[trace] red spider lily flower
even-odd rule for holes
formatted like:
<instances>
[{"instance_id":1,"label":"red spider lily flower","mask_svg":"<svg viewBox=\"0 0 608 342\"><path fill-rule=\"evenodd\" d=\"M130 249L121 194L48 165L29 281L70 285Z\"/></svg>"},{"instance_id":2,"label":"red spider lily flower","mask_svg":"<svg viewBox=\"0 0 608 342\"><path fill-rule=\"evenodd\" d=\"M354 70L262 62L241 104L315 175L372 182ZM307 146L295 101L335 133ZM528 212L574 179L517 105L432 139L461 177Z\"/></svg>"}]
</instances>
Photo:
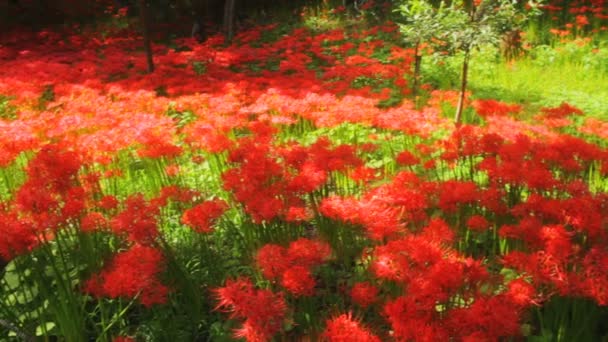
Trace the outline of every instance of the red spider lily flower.
<instances>
[{"instance_id":1,"label":"red spider lily flower","mask_svg":"<svg viewBox=\"0 0 608 342\"><path fill-rule=\"evenodd\" d=\"M339 6L335 8L330 12L333 14L337 14L344 13L346 11L346 7L344 6Z\"/></svg>"},{"instance_id":2,"label":"red spider lily flower","mask_svg":"<svg viewBox=\"0 0 608 342\"><path fill-rule=\"evenodd\" d=\"M378 197L374 193L370 193L369 200L367 197L360 200L356 200L352 198L341 198L332 196L324 198L319 206L319 210L324 216L363 227L367 236L371 239L381 241L396 234L403 226L401 222L401 208L393 207Z\"/></svg>"},{"instance_id":3,"label":"red spider lily flower","mask_svg":"<svg viewBox=\"0 0 608 342\"><path fill-rule=\"evenodd\" d=\"M584 15L577 15L575 18L576 25L579 27L583 27L589 24L589 22L588 18Z\"/></svg>"},{"instance_id":4,"label":"red spider lily flower","mask_svg":"<svg viewBox=\"0 0 608 342\"><path fill-rule=\"evenodd\" d=\"M132 299L139 295L139 300L145 307L150 307L156 304L162 304L166 302L169 288L162 284L158 278L163 271L163 262L164 258L162 254L159 250L149 247L139 245L135 245L128 250L117 254L104 268L100 274L94 276L85 283L84 291L96 296L106 296L112 298L121 298Z\"/></svg>"},{"instance_id":5,"label":"red spider lily flower","mask_svg":"<svg viewBox=\"0 0 608 342\"><path fill-rule=\"evenodd\" d=\"M31 162L28 165L27 169L28 178L43 181L51 186L52 191L61 193L66 191L76 181L77 173L81 166L81 161L79 157L75 152L69 151L59 144L45 145Z\"/></svg>"},{"instance_id":6,"label":"red spider lily flower","mask_svg":"<svg viewBox=\"0 0 608 342\"><path fill-rule=\"evenodd\" d=\"M409 151L402 151L397 155L396 160L399 165L406 166L416 165L416 164L420 163L420 160Z\"/></svg>"},{"instance_id":7,"label":"red spider lily flower","mask_svg":"<svg viewBox=\"0 0 608 342\"><path fill-rule=\"evenodd\" d=\"M134 338L125 336L119 336L114 338L113 338L112 342L136 342L136 340Z\"/></svg>"},{"instance_id":8,"label":"red spider lily flower","mask_svg":"<svg viewBox=\"0 0 608 342\"><path fill-rule=\"evenodd\" d=\"M433 159L426 161L423 165L423 166L426 170L430 170L435 168L436 166L436 160L434 159Z\"/></svg>"},{"instance_id":9,"label":"red spider lily flower","mask_svg":"<svg viewBox=\"0 0 608 342\"><path fill-rule=\"evenodd\" d=\"M378 288L368 282L358 282L353 285L350 292L350 296L355 303L364 308L365 308L376 302L378 299L378 295L379 291Z\"/></svg>"},{"instance_id":10,"label":"red spider lily flower","mask_svg":"<svg viewBox=\"0 0 608 342\"><path fill-rule=\"evenodd\" d=\"M604 306L608 305L608 273L604 270L608 269L608 253L603 249L598 247L594 247L586 255L582 263L583 268L584 268L582 273L583 279L581 283L582 291L585 296L594 300L599 305Z\"/></svg>"},{"instance_id":11,"label":"red spider lily flower","mask_svg":"<svg viewBox=\"0 0 608 342\"><path fill-rule=\"evenodd\" d=\"M564 296L570 295L575 290L566 269L566 264L541 250L528 254L516 251L511 252L504 256L502 261L504 266L515 269L531 277L532 281L535 286L544 285L556 290L560 294Z\"/></svg>"},{"instance_id":12,"label":"red spider lily flower","mask_svg":"<svg viewBox=\"0 0 608 342\"><path fill-rule=\"evenodd\" d=\"M168 158L173 158L179 156L182 152L182 148L173 144L173 143L166 141L165 142L166 138L152 136L147 138L143 143L143 147L137 151L137 152L140 157L151 158L159 158L163 157Z\"/></svg>"},{"instance_id":13,"label":"red spider lily flower","mask_svg":"<svg viewBox=\"0 0 608 342\"><path fill-rule=\"evenodd\" d=\"M494 341L503 338L521 336L521 329L522 307L513 304L509 295L500 294L492 297L477 297L471 306L464 308L458 308L450 311L447 325L451 327L453 336L460 336L465 340L475 337L476 340Z\"/></svg>"},{"instance_id":14,"label":"red spider lily flower","mask_svg":"<svg viewBox=\"0 0 608 342\"><path fill-rule=\"evenodd\" d=\"M285 220L288 222L294 222L307 221L311 219L312 215L309 210L305 207L297 206L290 206L287 210L287 212L285 216Z\"/></svg>"},{"instance_id":15,"label":"red spider lily flower","mask_svg":"<svg viewBox=\"0 0 608 342\"><path fill-rule=\"evenodd\" d=\"M109 228L109 224L107 219L100 213L96 212L92 212L87 214L81 219L80 224L80 228L82 232L94 232L108 228Z\"/></svg>"},{"instance_id":16,"label":"red spider lily flower","mask_svg":"<svg viewBox=\"0 0 608 342\"><path fill-rule=\"evenodd\" d=\"M4 213L0 212L0 258L7 262L19 255L26 253L32 249L37 243L36 236L29 225L19 220L16 214L12 213Z\"/></svg>"},{"instance_id":17,"label":"red spider lily flower","mask_svg":"<svg viewBox=\"0 0 608 342\"><path fill-rule=\"evenodd\" d=\"M347 168L361 166L362 162L356 155L356 147L349 145L342 145L336 146L333 150L328 147L330 143L328 139L323 137L310 147L310 151L313 156L315 164L319 167L328 171L342 171Z\"/></svg>"},{"instance_id":18,"label":"red spider lily flower","mask_svg":"<svg viewBox=\"0 0 608 342\"><path fill-rule=\"evenodd\" d=\"M285 270L291 266L291 260L287 254L287 249L281 246L272 244L267 244L258 250L256 258L257 265L262 270L262 274L268 279L275 279L282 275Z\"/></svg>"},{"instance_id":19,"label":"red spider lily flower","mask_svg":"<svg viewBox=\"0 0 608 342\"><path fill-rule=\"evenodd\" d=\"M544 243L544 251L559 260L566 262L569 257L574 253L572 239L575 233L567 231L562 225L553 225L551 226L545 226L541 228L539 234Z\"/></svg>"},{"instance_id":20,"label":"red spider lily flower","mask_svg":"<svg viewBox=\"0 0 608 342\"><path fill-rule=\"evenodd\" d=\"M100 199L97 205L98 206L103 209L108 210L116 209L119 203L117 199L114 196L110 195L106 195Z\"/></svg>"},{"instance_id":21,"label":"red spider lily flower","mask_svg":"<svg viewBox=\"0 0 608 342\"><path fill-rule=\"evenodd\" d=\"M208 233L212 232L211 224L216 220L228 209L227 203L220 199L215 199L213 200L204 202L192 208L185 211L182 217L182 223L183 223L191 227L196 231L202 233Z\"/></svg>"},{"instance_id":22,"label":"red spider lily flower","mask_svg":"<svg viewBox=\"0 0 608 342\"><path fill-rule=\"evenodd\" d=\"M578 130L582 133L597 136L604 139L608 139L608 122L604 121L594 118L587 118L582 126Z\"/></svg>"},{"instance_id":23,"label":"red spider lily flower","mask_svg":"<svg viewBox=\"0 0 608 342\"><path fill-rule=\"evenodd\" d=\"M372 270L377 277L384 278L402 283L407 283L416 276L441 260L443 253L443 249L437 244L429 241L423 236L410 236L402 239L390 241L385 245L377 247L374 252L374 260L372 263Z\"/></svg>"},{"instance_id":24,"label":"red spider lily flower","mask_svg":"<svg viewBox=\"0 0 608 342\"><path fill-rule=\"evenodd\" d=\"M337 196L324 197L319 207L319 211L325 216L337 220L341 220L348 223L359 223L359 206L356 200L351 198L341 198Z\"/></svg>"},{"instance_id":25,"label":"red spider lily flower","mask_svg":"<svg viewBox=\"0 0 608 342\"><path fill-rule=\"evenodd\" d=\"M165 174L169 177L175 177L179 175L180 173L180 168L178 164L170 164L172 165L167 165L165 168Z\"/></svg>"},{"instance_id":26,"label":"red spider lily flower","mask_svg":"<svg viewBox=\"0 0 608 342\"><path fill-rule=\"evenodd\" d=\"M479 215L473 215L467 220L467 224L466 224L468 228L474 231L484 231L488 229L490 225L490 223L483 216Z\"/></svg>"},{"instance_id":27,"label":"red spider lily flower","mask_svg":"<svg viewBox=\"0 0 608 342\"><path fill-rule=\"evenodd\" d=\"M491 115L502 116L506 116L510 114L517 114L522 110L522 106L514 104L512 105L506 104L495 100L490 99L486 100L476 100L472 103L478 115L485 117Z\"/></svg>"},{"instance_id":28,"label":"red spider lily flower","mask_svg":"<svg viewBox=\"0 0 608 342\"><path fill-rule=\"evenodd\" d=\"M477 185L471 181L466 181L448 180L448 181L441 183L441 191L439 199L439 207L447 213L452 213L456 211L460 205L471 204L476 202L478 198L478 192Z\"/></svg>"},{"instance_id":29,"label":"red spider lily flower","mask_svg":"<svg viewBox=\"0 0 608 342\"><path fill-rule=\"evenodd\" d=\"M489 187L489 188L481 190L479 194L479 201L482 206L487 209L497 214L503 214L507 213L508 209L504 201L505 195L503 189L496 187Z\"/></svg>"},{"instance_id":30,"label":"red spider lily flower","mask_svg":"<svg viewBox=\"0 0 608 342\"><path fill-rule=\"evenodd\" d=\"M218 301L217 310L225 311L230 313L231 318L238 318L245 319L243 326L235 331L235 338L243 337L248 341L256 342L261 341L268 341L274 335L281 330L287 310L287 305L284 298L281 294L276 294L269 290L256 289L248 278L239 278L234 280L228 279L225 286L213 290Z\"/></svg>"},{"instance_id":31,"label":"red spider lily flower","mask_svg":"<svg viewBox=\"0 0 608 342\"><path fill-rule=\"evenodd\" d=\"M507 291L505 293L506 296L510 298L511 301L519 307L524 308L529 306L538 304L535 298L537 292L534 286L533 286L528 282L521 278L519 278L509 282Z\"/></svg>"},{"instance_id":32,"label":"red spider lily flower","mask_svg":"<svg viewBox=\"0 0 608 342\"><path fill-rule=\"evenodd\" d=\"M360 183L365 183L369 182L378 178L376 174L376 169L362 165L362 166L357 167L348 174L349 178L350 178L355 181L362 182Z\"/></svg>"},{"instance_id":33,"label":"red spider lily flower","mask_svg":"<svg viewBox=\"0 0 608 342\"><path fill-rule=\"evenodd\" d=\"M420 235L420 237L427 239L429 241L436 243L451 243L454 241L455 235L454 231L450 228L446 222L440 218L432 218L426 227L424 227Z\"/></svg>"},{"instance_id":34,"label":"red spider lily flower","mask_svg":"<svg viewBox=\"0 0 608 342\"><path fill-rule=\"evenodd\" d=\"M119 235L126 234L129 240L137 243L146 244L150 244L155 240L159 233L157 227L157 223L158 207L153 206L145 200L142 194L137 194L130 197L126 200L126 209L110 220L110 225L112 230Z\"/></svg>"},{"instance_id":35,"label":"red spider lily flower","mask_svg":"<svg viewBox=\"0 0 608 342\"><path fill-rule=\"evenodd\" d=\"M386 302L383 309L383 313L391 326L394 336L397 340L404 341L414 340L418 341L444 341L448 340L452 337L440 321L434 319L436 311L434 301L431 308L425 307L426 305L421 305L422 302L417 302L418 296L401 296Z\"/></svg>"},{"instance_id":36,"label":"red spider lily flower","mask_svg":"<svg viewBox=\"0 0 608 342\"><path fill-rule=\"evenodd\" d=\"M198 121L184 128L184 132L186 135L186 141L193 146L204 150L211 153L220 153L229 150L234 146L234 142L222 131L218 132L218 128L213 127L207 123Z\"/></svg>"},{"instance_id":37,"label":"red spider lily flower","mask_svg":"<svg viewBox=\"0 0 608 342\"><path fill-rule=\"evenodd\" d=\"M281 278L281 285L288 291L296 297L301 296L312 296L313 294L316 283L308 267L296 265L289 268L282 273Z\"/></svg>"},{"instance_id":38,"label":"red spider lily flower","mask_svg":"<svg viewBox=\"0 0 608 342\"><path fill-rule=\"evenodd\" d=\"M499 235L502 237L506 237L510 238L519 239L531 246L542 246L542 240L539 235L540 230L542 226L542 221L535 217L530 216L524 218L516 225L504 225L499 228Z\"/></svg>"},{"instance_id":39,"label":"red spider lily flower","mask_svg":"<svg viewBox=\"0 0 608 342\"><path fill-rule=\"evenodd\" d=\"M583 111L565 102L563 102L560 106L556 107L544 107L540 109L543 114L548 117L553 118L563 118L572 115L584 115Z\"/></svg>"},{"instance_id":40,"label":"red spider lily flower","mask_svg":"<svg viewBox=\"0 0 608 342\"><path fill-rule=\"evenodd\" d=\"M72 218L76 218L80 216L84 211L87 207L87 195L83 187L71 187L67 192L64 197L64 202L63 206L61 210L61 215L64 220Z\"/></svg>"},{"instance_id":41,"label":"red spider lily flower","mask_svg":"<svg viewBox=\"0 0 608 342\"><path fill-rule=\"evenodd\" d=\"M309 268L320 265L330 258L332 252L328 243L318 240L312 240L304 238L297 239L299 240L291 242L287 250L287 255L293 264Z\"/></svg>"},{"instance_id":42,"label":"red spider lily flower","mask_svg":"<svg viewBox=\"0 0 608 342\"><path fill-rule=\"evenodd\" d=\"M351 313L347 313L329 319L326 323L326 328L323 334L324 340L331 342L380 342L381 340L361 325L361 323L353 318Z\"/></svg>"},{"instance_id":43,"label":"red spider lily flower","mask_svg":"<svg viewBox=\"0 0 608 342\"><path fill-rule=\"evenodd\" d=\"M290 191L302 193L308 193L316 190L326 183L327 179L327 172L321 168L314 164L310 162L306 162L300 169L298 174L288 182L286 190Z\"/></svg>"},{"instance_id":44,"label":"red spider lily flower","mask_svg":"<svg viewBox=\"0 0 608 342\"><path fill-rule=\"evenodd\" d=\"M159 207L165 206L171 201L186 203L194 201L196 197L200 195L197 191L190 189L186 188L182 188L175 185L170 185L162 188L159 195L151 201L159 204Z\"/></svg>"},{"instance_id":45,"label":"red spider lily flower","mask_svg":"<svg viewBox=\"0 0 608 342\"><path fill-rule=\"evenodd\" d=\"M45 213L56 212L60 204L58 194L49 191L44 183L40 180L29 180L20 187L15 196L15 203L20 210L25 212L29 212L33 214L41 214Z\"/></svg>"}]
</instances>

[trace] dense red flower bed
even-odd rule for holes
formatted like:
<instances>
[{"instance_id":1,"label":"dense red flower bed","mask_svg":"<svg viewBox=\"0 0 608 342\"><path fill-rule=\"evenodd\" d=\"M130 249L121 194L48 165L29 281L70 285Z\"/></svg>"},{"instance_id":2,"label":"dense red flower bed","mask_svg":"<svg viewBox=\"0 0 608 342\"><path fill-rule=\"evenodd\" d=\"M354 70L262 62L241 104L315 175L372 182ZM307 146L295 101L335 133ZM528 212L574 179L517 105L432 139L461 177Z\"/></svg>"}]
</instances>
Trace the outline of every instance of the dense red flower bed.
<instances>
[{"instance_id":1,"label":"dense red flower bed","mask_svg":"<svg viewBox=\"0 0 608 342\"><path fill-rule=\"evenodd\" d=\"M236 44L225 46L219 36L200 44L187 40L178 41L179 49L155 44L156 73L147 75L136 35L103 38L93 35L65 35L50 31L5 33L0 46L0 94L11 96L17 117L0 119L0 165L5 176L0 213L0 258L8 262L37 252L70 234L77 236L109 236L108 251L78 276L72 288L92 302L105 299L136 299L145 309L166 305L191 289L180 280L186 272L179 268L167 222L189 228L194 236L217 237L229 230L227 220L238 226L250 270L237 277L228 276L203 295L238 324L234 336L262 342L279 333L289 337L286 326L299 319L298 333L336 341L425 340L489 341L522 335L522 324L531 324L529 312L557 297L590 299L598 308L608 304L608 187L608 149L591 141L607 137L605 122L590 118L578 131L568 125L583 112L569 104L543 109L530 122L518 117L522 107L488 99L471 102L484 123L455 128L442 114L442 107L456 99L453 92L435 91L425 108L418 110L402 96L408 93L406 78L414 52L389 43L395 36L395 25L390 24L357 33L336 30L315 35L302 28L267 42L262 38L276 27L260 27L238 34ZM130 188L123 180L136 181L141 175L150 176L149 189ZM318 322L303 327L298 311L319 314ZM387 109L381 103L392 97L403 101ZM26 165L22 179L12 178L21 163ZM191 178L209 176L195 187Z\"/></svg>"}]
</instances>

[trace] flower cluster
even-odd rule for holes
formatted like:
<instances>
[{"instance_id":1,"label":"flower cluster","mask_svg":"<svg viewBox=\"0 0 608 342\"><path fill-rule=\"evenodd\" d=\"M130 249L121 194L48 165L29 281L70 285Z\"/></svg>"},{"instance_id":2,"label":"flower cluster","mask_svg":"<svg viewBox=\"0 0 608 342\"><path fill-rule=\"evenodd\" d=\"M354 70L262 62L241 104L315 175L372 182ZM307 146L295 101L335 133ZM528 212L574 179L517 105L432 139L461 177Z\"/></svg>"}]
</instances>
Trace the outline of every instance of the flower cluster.
<instances>
[{"instance_id":1,"label":"flower cluster","mask_svg":"<svg viewBox=\"0 0 608 342\"><path fill-rule=\"evenodd\" d=\"M250 280L246 278L239 278L234 280L228 279L224 287L221 287L214 290L215 295L219 302L216 309L229 312L232 318L246 319L241 327L235 331L235 337L240 338L245 338L250 342L266 341L270 340L272 336L281 330L287 311L287 305L281 294L276 294L269 290L256 289Z\"/></svg>"},{"instance_id":2,"label":"flower cluster","mask_svg":"<svg viewBox=\"0 0 608 342\"><path fill-rule=\"evenodd\" d=\"M301 238L290 243L288 248L273 244L268 244L264 246L258 251L256 259L258 267L260 268L265 278L273 280L279 279L282 286L293 295L298 296L310 296L314 293L315 281L312 275L311 271L315 266L319 266L329 258L331 254L330 246L324 242Z\"/></svg>"},{"instance_id":3,"label":"flower cluster","mask_svg":"<svg viewBox=\"0 0 608 342\"><path fill-rule=\"evenodd\" d=\"M128 250L117 254L112 259L99 274L93 275L84 285L84 291L98 297L120 298L133 299L137 298L144 306L149 307L156 304L162 304L166 302L169 291L170 292L169 288L162 283L159 278L162 273L164 268L163 264L164 258L160 251L151 247L136 245Z\"/></svg>"}]
</instances>

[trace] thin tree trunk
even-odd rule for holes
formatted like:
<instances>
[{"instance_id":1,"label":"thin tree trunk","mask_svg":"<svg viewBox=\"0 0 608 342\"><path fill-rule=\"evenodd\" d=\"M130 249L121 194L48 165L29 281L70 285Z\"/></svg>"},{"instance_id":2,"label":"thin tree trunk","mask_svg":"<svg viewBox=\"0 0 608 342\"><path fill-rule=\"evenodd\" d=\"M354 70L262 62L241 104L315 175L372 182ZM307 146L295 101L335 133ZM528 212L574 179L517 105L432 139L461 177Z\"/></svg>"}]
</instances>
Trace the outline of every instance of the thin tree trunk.
<instances>
[{"instance_id":1,"label":"thin tree trunk","mask_svg":"<svg viewBox=\"0 0 608 342\"><path fill-rule=\"evenodd\" d=\"M234 35L235 11L235 4L236 0L226 0L224 10L224 22L223 22L226 41L227 43L231 43L233 39Z\"/></svg>"},{"instance_id":2,"label":"thin tree trunk","mask_svg":"<svg viewBox=\"0 0 608 342\"><path fill-rule=\"evenodd\" d=\"M461 123L462 113L464 109L465 95L467 87L468 77L468 70L470 53L467 51L465 53L462 70L460 91L456 114L455 117L455 122L456 126L460 126Z\"/></svg>"},{"instance_id":3,"label":"thin tree trunk","mask_svg":"<svg viewBox=\"0 0 608 342\"><path fill-rule=\"evenodd\" d=\"M419 48L420 44L418 42L415 47L415 51L414 78L413 82L412 93L416 107L417 109L419 105L417 97L418 95L418 91L420 84L420 75L421 61L422 57L419 53Z\"/></svg>"},{"instance_id":4,"label":"thin tree trunk","mask_svg":"<svg viewBox=\"0 0 608 342\"><path fill-rule=\"evenodd\" d=\"M147 60L148 72L151 73L154 71L154 65L151 44L149 26L147 8L144 0L138 0L138 4L140 15L140 19L142 27L144 44L146 55Z\"/></svg>"}]
</instances>

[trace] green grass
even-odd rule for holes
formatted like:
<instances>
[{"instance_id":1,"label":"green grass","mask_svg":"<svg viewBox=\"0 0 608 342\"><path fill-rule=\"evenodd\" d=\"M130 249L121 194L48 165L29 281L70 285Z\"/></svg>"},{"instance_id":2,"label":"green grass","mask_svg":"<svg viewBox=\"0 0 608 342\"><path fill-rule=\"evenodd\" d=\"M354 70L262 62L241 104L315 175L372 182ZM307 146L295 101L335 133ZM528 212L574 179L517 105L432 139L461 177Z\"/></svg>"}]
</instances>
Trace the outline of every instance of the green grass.
<instances>
[{"instance_id":1,"label":"green grass","mask_svg":"<svg viewBox=\"0 0 608 342\"><path fill-rule=\"evenodd\" d=\"M495 69L488 72L487 77L480 77L473 72L471 80L471 88L478 97L495 97L507 102L527 103L533 106L557 106L564 101L581 109L588 115L608 120L608 77L591 73L583 67L575 65L567 65L560 67L541 67L533 64L529 61L523 60L511 66L504 64L497 65Z\"/></svg>"},{"instance_id":2,"label":"green grass","mask_svg":"<svg viewBox=\"0 0 608 342\"><path fill-rule=\"evenodd\" d=\"M540 45L531 49L525 56L509 63L500 57L497 49L490 47L474 53L470 64L469 77L469 89L475 98L491 98L506 102L524 104L528 112L536 112L540 107L559 106L562 102L566 102L584 111L586 115L608 121L608 43L589 43L582 46L574 42L553 44L554 46ZM423 76L425 81L441 88L457 89L460 75L461 57L428 57L423 58Z\"/></svg>"}]
</instances>

